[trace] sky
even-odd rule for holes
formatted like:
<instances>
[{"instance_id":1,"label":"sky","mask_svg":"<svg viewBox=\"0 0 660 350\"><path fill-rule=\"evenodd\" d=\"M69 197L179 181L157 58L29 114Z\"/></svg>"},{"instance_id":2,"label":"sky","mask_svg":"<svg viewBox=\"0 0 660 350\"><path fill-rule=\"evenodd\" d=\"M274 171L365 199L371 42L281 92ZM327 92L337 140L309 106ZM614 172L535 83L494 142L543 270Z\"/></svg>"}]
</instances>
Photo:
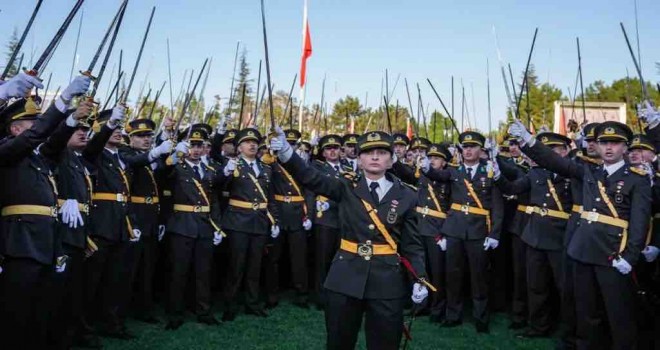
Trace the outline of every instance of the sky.
<instances>
[{"instance_id":1,"label":"sky","mask_svg":"<svg viewBox=\"0 0 660 350\"><path fill-rule=\"evenodd\" d=\"M407 99L403 79L407 79L413 91L419 82L423 101L433 110L441 108L425 79L430 78L445 102L450 104L452 75L455 80L456 102L455 116L459 118L461 82L465 88L470 114L476 117L478 129L488 130L488 117L486 61L489 61L493 126L504 118L507 104L493 32L495 26L503 60L512 65L516 81L520 83L535 28L540 28L532 60L541 82L549 81L567 95L568 87L573 90L577 68L576 36L580 38L584 82L585 86L596 80L611 81L625 76L627 69L632 77L637 75L619 25L623 22L636 51L634 0L555 0L551 1L493 0L308 0L313 54L308 63L306 105L320 102L322 77L327 76L326 100L330 104L347 95L355 96L372 108L379 107L382 79L387 68L391 90L399 74L400 78L390 102L406 105ZM154 20L131 94L134 100L145 81L155 90L168 78L167 39L171 49L172 88L176 99L185 70L194 69L198 72L206 56L213 58L208 84L205 91L206 102L219 94L225 103L229 96L236 42L245 49L255 83L259 62L264 56L259 0L131 0L106 74L110 74L117 65L120 48L124 51L124 69L131 72L152 6L156 6ZM276 90L288 90L294 75L299 71L301 55L303 0L265 0L272 80ZM87 0L66 34L43 76L53 73L52 90L69 81L81 12L82 24L75 73L86 68L122 0ZM660 58L657 36L660 31L660 0L637 0L642 69L645 80L653 82L660 80L655 64ZM74 4L75 0L45 0L24 46L25 65L39 56ZM13 29L21 33L37 0L4 0L0 6L0 29L3 53ZM98 95L104 99L110 80L104 78ZM166 86L162 101L169 103L169 87Z\"/></svg>"}]
</instances>

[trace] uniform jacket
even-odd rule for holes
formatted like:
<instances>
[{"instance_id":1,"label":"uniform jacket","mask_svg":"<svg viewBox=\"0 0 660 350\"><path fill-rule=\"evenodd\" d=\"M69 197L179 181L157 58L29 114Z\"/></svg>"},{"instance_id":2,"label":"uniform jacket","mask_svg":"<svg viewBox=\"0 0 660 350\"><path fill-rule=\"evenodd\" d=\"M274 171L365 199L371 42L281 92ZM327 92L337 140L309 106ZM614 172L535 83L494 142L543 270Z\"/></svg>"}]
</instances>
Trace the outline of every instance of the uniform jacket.
<instances>
[{"instance_id":1,"label":"uniform jacket","mask_svg":"<svg viewBox=\"0 0 660 350\"><path fill-rule=\"evenodd\" d=\"M466 214L461 211L449 210L448 214L442 229L442 233L447 236L467 240L483 239L488 236L495 239L499 239L502 227L503 215L503 199L500 191L494 184L494 180L487 174L485 161L481 161L473 178L469 180L464 166L451 167L441 170L430 169L427 175L431 180L451 183L451 204L466 205L473 207L478 207L477 203L469 193L464 181L471 183L476 194L485 209L490 212L490 231L485 215Z\"/></svg>"},{"instance_id":2,"label":"uniform jacket","mask_svg":"<svg viewBox=\"0 0 660 350\"><path fill-rule=\"evenodd\" d=\"M628 262L633 265L637 262L647 234L651 209L651 190L648 178L633 171L627 163L617 171L605 178L602 166L593 167L557 156L550 148L536 142L533 147L525 146L523 151L540 165L563 176L582 182L582 202L585 212L593 212L610 216L614 216L600 193L598 183L602 183L610 200L621 219L628 221L629 226L626 233L622 228L599 222L582 219L577 223L577 228L568 246L568 254L573 258L584 263L605 266L611 266L611 260L620 254Z\"/></svg>"},{"instance_id":3,"label":"uniform jacket","mask_svg":"<svg viewBox=\"0 0 660 350\"><path fill-rule=\"evenodd\" d=\"M147 203L134 203L132 200L129 204L129 209L134 215L141 232L145 237L149 237L157 233L157 227L159 222L160 200L160 196L157 176L156 172L161 171L164 164L160 159L153 163L145 164L145 156L149 157L147 152L140 151L127 146L123 146L119 148L119 153L122 160L129 164L133 164L131 171L130 185L131 197L140 197L145 198ZM155 202L157 198L158 203Z\"/></svg>"},{"instance_id":4,"label":"uniform jacket","mask_svg":"<svg viewBox=\"0 0 660 350\"><path fill-rule=\"evenodd\" d=\"M367 201L376 210L379 218L398 246L398 254L409 260L419 277L425 277L424 252L418 232L418 217L415 212L417 197L414 191L390 174L386 175L393 185L379 203L374 203L365 179L361 176L355 179L341 178L326 175L315 168L304 163L295 153L285 166L295 178L308 187L338 203L341 238L356 243L387 244L384 237L375 226L364 206L362 200ZM401 264L397 255L375 255L368 261L358 255L340 249L334 257L325 282L325 288L360 299L391 299L405 297L409 292L409 284L405 269Z\"/></svg>"},{"instance_id":5,"label":"uniform jacket","mask_svg":"<svg viewBox=\"0 0 660 350\"><path fill-rule=\"evenodd\" d=\"M315 215L313 215L314 219L314 225L321 225L326 227L335 228L335 229L340 228L339 217L338 203L313 191L315 188L309 188L310 192L314 192L313 205ZM352 172L352 170L347 164L339 164L340 170L339 172L331 165L327 162L323 162L315 159L311 164L314 168L326 176L338 179L344 176L344 174ZM327 202L329 206L328 210L324 211L320 214L316 211L316 202L318 200Z\"/></svg>"}]
</instances>

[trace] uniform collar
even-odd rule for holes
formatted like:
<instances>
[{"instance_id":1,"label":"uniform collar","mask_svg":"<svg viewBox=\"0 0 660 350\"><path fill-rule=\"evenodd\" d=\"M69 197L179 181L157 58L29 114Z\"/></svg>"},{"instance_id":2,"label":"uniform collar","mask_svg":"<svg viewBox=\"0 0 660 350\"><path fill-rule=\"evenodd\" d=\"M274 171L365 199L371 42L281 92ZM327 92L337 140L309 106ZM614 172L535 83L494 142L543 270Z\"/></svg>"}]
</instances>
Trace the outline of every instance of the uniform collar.
<instances>
[{"instance_id":1,"label":"uniform collar","mask_svg":"<svg viewBox=\"0 0 660 350\"><path fill-rule=\"evenodd\" d=\"M608 175L610 176L616 172L620 169L625 165L625 161L623 159L618 162L610 165L603 164L603 169L607 171Z\"/></svg>"}]
</instances>

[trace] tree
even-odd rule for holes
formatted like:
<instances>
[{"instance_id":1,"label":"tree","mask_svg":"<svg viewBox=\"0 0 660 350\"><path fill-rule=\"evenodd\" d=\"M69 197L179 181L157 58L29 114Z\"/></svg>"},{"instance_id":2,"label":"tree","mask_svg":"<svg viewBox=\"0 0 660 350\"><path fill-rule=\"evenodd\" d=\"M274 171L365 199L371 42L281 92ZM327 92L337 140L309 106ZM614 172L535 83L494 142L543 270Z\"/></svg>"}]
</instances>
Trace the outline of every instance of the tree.
<instances>
[{"instance_id":1,"label":"tree","mask_svg":"<svg viewBox=\"0 0 660 350\"><path fill-rule=\"evenodd\" d=\"M552 130L554 123L553 112L554 114L553 105L554 101L562 99L562 91L554 86L548 83L539 84L534 65L530 64L525 91L521 91L522 84L518 85L517 92L521 96L519 105L518 114L521 120L526 124L531 123L534 127L537 130L544 126ZM512 120L514 113L508 111L508 120Z\"/></svg>"},{"instance_id":2,"label":"tree","mask_svg":"<svg viewBox=\"0 0 660 350\"><path fill-rule=\"evenodd\" d=\"M233 98L229 107L229 111L225 113L232 113L236 114L240 113L242 97L244 88L245 88L245 96L243 108L244 114L243 116L245 120L248 112L253 106L254 102L251 97L252 91L251 85L253 80L249 78L250 72L249 66L247 62L247 51L245 48L241 54L239 64L239 71L238 76L234 85Z\"/></svg>"},{"instance_id":3,"label":"tree","mask_svg":"<svg viewBox=\"0 0 660 350\"><path fill-rule=\"evenodd\" d=\"M6 61L8 62L18 45L19 39L18 32L17 28L14 28L13 32L6 47L7 51L6 56L7 57ZM17 65L15 60L7 73L9 77L14 76L19 71L19 67ZM3 66L3 70L7 66Z\"/></svg>"}]
</instances>

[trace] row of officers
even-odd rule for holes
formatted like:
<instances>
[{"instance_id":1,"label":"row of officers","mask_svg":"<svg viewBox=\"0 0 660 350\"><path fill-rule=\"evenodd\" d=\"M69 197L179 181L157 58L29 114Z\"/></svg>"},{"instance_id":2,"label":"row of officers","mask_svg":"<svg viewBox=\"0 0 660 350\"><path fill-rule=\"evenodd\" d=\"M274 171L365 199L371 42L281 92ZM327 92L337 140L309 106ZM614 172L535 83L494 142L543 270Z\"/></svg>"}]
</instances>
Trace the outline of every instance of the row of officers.
<instances>
[{"instance_id":1,"label":"row of officers","mask_svg":"<svg viewBox=\"0 0 660 350\"><path fill-rule=\"evenodd\" d=\"M146 322L160 322L154 315L155 282L160 274L167 315L166 330L176 330L183 324L187 292L192 293L197 321L211 326L219 323L212 313L212 285L218 285L225 303L222 322L234 321L242 302L245 313L264 318L279 301L282 266L288 266L297 306L308 307L310 296L325 313L328 349L354 349L363 319L368 349L398 349L404 334L404 307L412 298L414 315L430 314L430 321L450 328L463 324L464 295L468 293L476 331L488 334L490 311L511 308L511 326L523 338L548 337L559 328L559 348L630 349L651 347L657 336L656 308L658 239L651 224L658 205L655 156L660 115L653 107L638 111L648 126L646 135L634 135L628 126L617 122L584 125L577 141L548 131L533 137L519 121L512 122L505 144L487 148L485 136L473 131L461 132L458 145L434 144L423 138L375 131L360 135L325 135L313 145L300 140L300 131L279 129L267 139L255 129L226 130L232 119L223 117L215 128L201 123L177 131L169 118L159 128L149 119L127 120L124 105L94 114L94 104L83 100L74 110L70 101L88 92L89 77L77 77L43 113L38 96L22 98L42 83L22 73L0 86L0 100L10 102L0 112L2 139L0 143L0 340L10 348L39 348L102 347L98 336L132 339L124 321L130 315ZM259 294L264 284L265 306Z\"/></svg>"}]
</instances>

